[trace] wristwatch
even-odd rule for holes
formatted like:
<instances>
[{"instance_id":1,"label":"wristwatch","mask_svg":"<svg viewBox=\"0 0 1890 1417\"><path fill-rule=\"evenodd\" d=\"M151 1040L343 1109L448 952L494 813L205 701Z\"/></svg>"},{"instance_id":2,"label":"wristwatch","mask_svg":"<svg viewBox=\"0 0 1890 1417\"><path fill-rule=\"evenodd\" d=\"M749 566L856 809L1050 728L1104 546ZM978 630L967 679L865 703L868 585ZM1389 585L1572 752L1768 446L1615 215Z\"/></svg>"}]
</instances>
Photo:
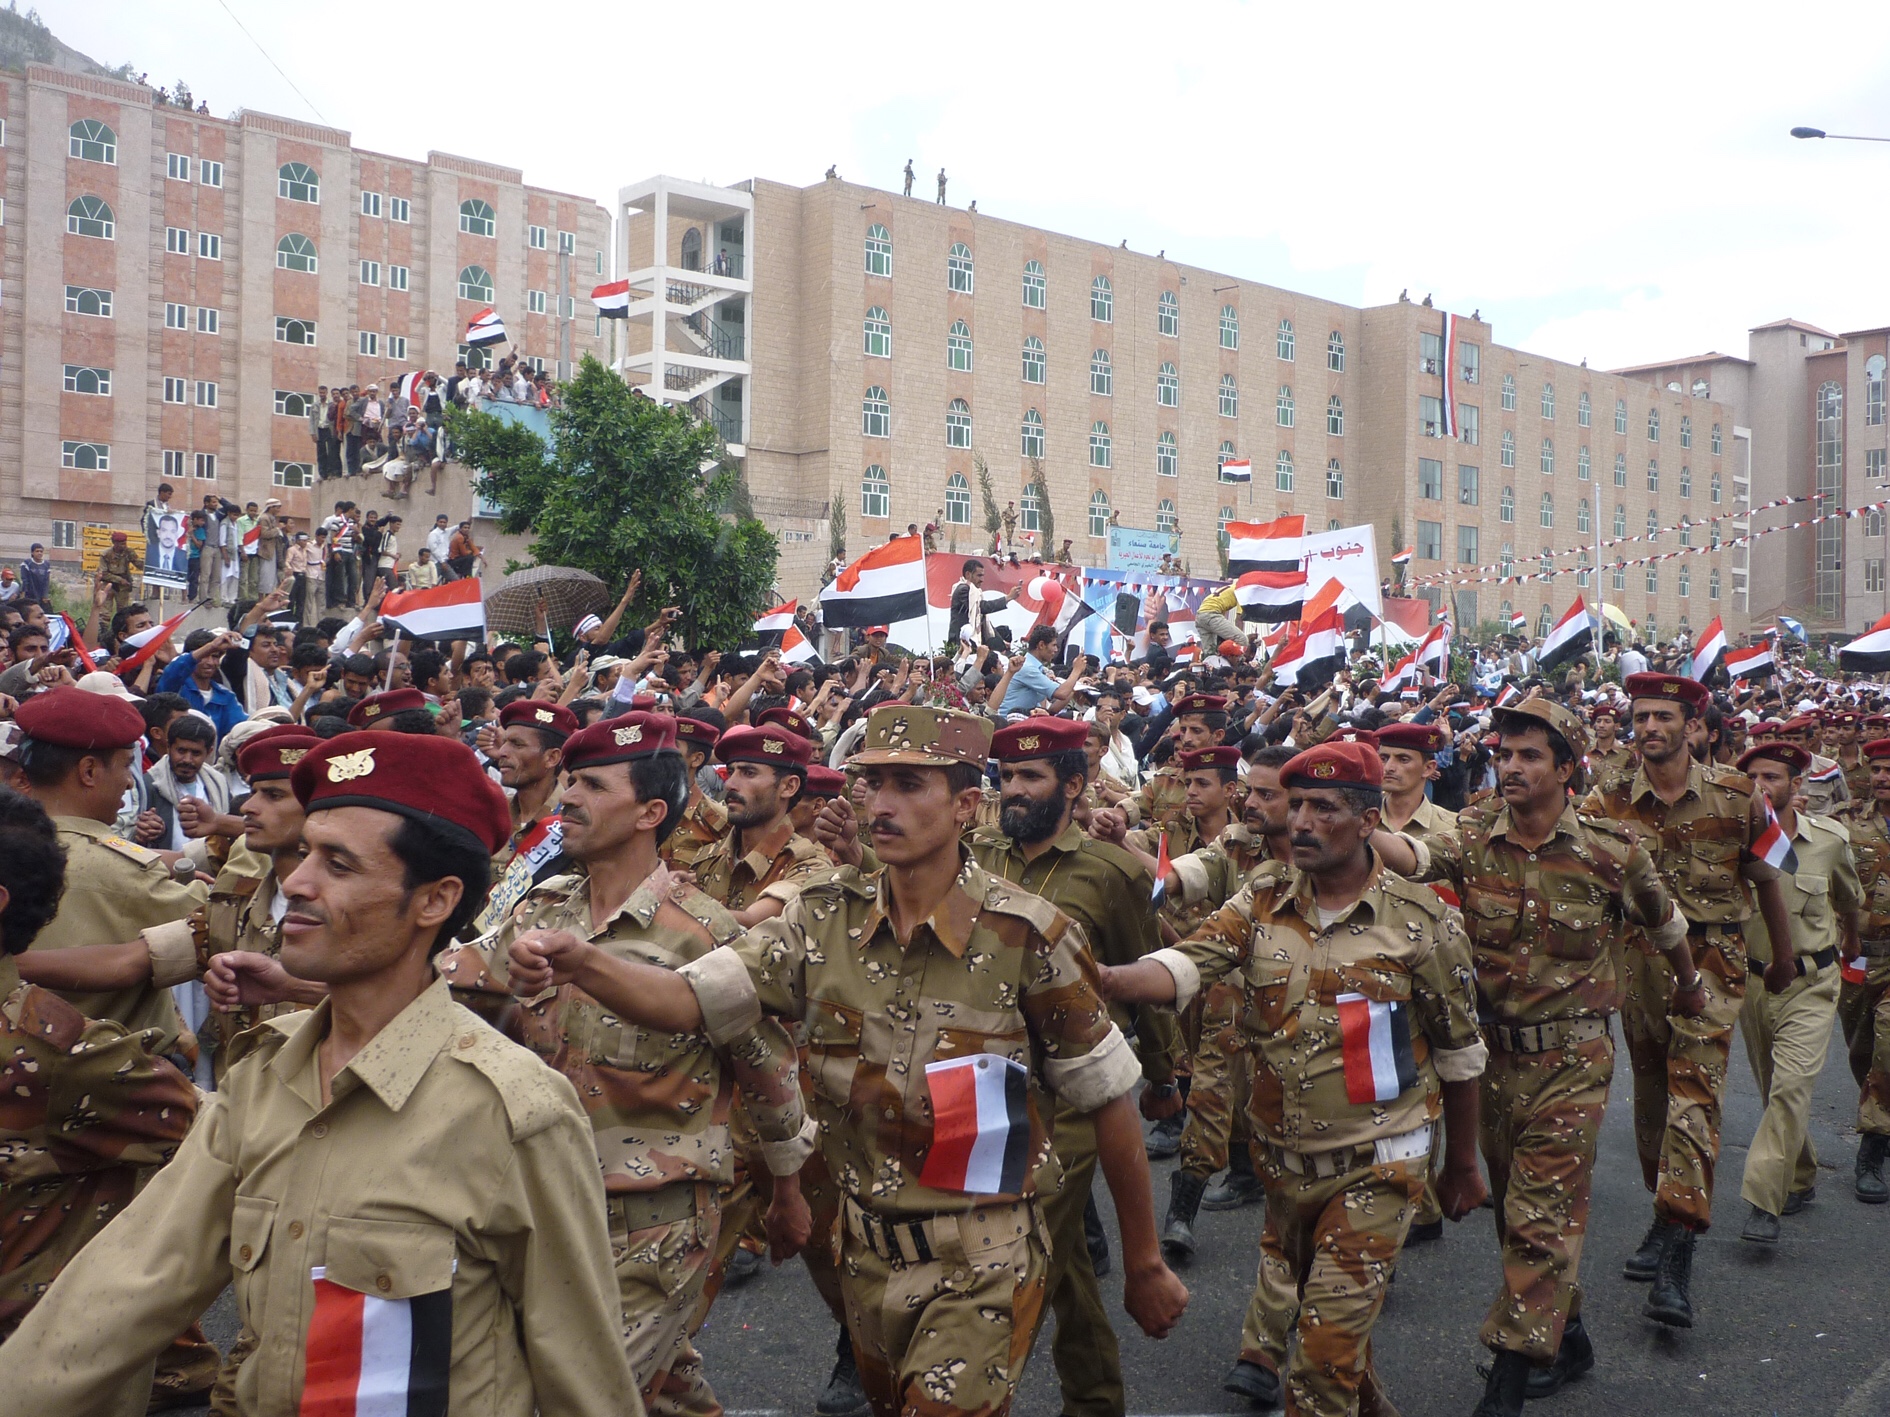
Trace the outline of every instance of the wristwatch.
<instances>
[{"instance_id":1,"label":"wristwatch","mask_svg":"<svg viewBox=\"0 0 1890 1417\"><path fill-rule=\"evenodd\" d=\"M1178 1093L1178 1085L1172 1081L1165 1083L1150 1083L1146 1085L1146 1092L1157 1100L1166 1100Z\"/></svg>"}]
</instances>

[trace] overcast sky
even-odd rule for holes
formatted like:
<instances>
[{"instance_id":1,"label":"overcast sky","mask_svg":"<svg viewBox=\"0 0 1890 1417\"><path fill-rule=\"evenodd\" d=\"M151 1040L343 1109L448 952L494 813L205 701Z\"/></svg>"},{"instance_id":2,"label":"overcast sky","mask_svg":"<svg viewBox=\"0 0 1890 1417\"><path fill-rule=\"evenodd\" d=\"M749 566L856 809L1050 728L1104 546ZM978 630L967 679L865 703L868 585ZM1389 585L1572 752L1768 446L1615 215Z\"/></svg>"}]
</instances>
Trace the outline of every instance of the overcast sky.
<instances>
[{"instance_id":1,"label":"overcast sky","mask_svg":"<svg viewBox=\"0 0 1890 1417\"><path fill-rule=\"evenodd\" d=\"M1503 343L1606 368L1715 349L1743 355L1747 328L1789 315L1839 331L1890 324L1890 145L1792 141L1792 124L1890 136L1890 11L1881 4L1362 5L1120 4L674 4L461 0L430 6L286 0L35 0L58 37L107 65L128 60L155 84L183 79L220 116L244 107L328 122L371 149L417 158L436 148L521 167L528 181L612 202L617 186L658 171L727 184L752 175L808 185L836 162L843 177L893 187L910 155L924 191L943 164L953 205L1139 249L1361 306L1432 293L1438 307L1482 311Z\"/></svg>"}]
</instances>

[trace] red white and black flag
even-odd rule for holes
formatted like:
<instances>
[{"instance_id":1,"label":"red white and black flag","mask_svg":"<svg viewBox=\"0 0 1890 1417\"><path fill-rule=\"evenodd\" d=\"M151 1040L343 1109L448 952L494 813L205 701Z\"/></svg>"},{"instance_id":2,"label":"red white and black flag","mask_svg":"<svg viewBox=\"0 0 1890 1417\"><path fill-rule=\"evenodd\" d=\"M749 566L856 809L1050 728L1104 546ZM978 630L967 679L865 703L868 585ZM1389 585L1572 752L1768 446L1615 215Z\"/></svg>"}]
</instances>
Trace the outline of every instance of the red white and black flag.
<instances>
[{"instance_id":1,"label":"red white and black flag","mask_svg":"<svg viewBox=\"0 0 1890 1417\"><path fill-rule=\"evenodd\" d=\"M1555 625L1544 639L1537 655L1537 670L1544 674L1560 664L1577 659L1590 652L1593 638L1592 626L1582 597L1578 595L1572 607Z\"/></svg>"},{"instance_id":2,"label":"red white and black flag","mask_svg":"<svg viewBox=\"0 0 1890 1417\"><path fill-rule=\"evenodd\" d=\"M1839 650L1840 668L1847 672L1871 673L1890 668L1890 614L1880 619L1863 635Z\"/></svg>"},{"instance_id":3,"label":"red white and black flag","mask_svg":"<svg viewBox=\"0 0 1890 1417\"><path fill-rule=\"evenodd\" d=\"M1726 653L1724 662L1729 675L1735 679L1767 676L1776 672L1776 662L1772 645L1770 641L1744 649L1729 649Z\"/></svg>"},{"instance_id":4,"label":"red white and black flag","mask_svg":"<svg viewBox=\"0 0 1890 1417\"><path fill-rule=\"evenodd\" d=\"M590 299L600 316L612 319L627 319L628 313L630 282L626 279L599 285L591 292Z\"/></svg>"},{"instance_id":5,"label":"red white and black flag","mask_svg":"<svg viewBox=\"0 0 1890 1417\"><path fill-rule=\"evenodd\" d=\"M913 619L926 614L926 576L922 538L902 536L872 550L844 569L834 582L821 592L823 619L828 628L866 627Z\"/></svg>"},{"instance_id":6,"label":"red white and black flag","mask_svg":"<svg viewBox=\"0 0 1890 1417\"><path fill-rule=\"evenodd\" d=\"M1266 523L1229 522L1225 528L1228 538L1228 573L1237 577L1251 571L1287 572L1302 569L1305 515L1291 514Z\"/></svg>"},{"instance_id":7,"label":"red white and black flag","mask_svg":"<svg viewBox=\"0 0 1890 1417\"><path fill-rule=\"evenodd\" d=\"M486 621L481 585L477 578L467 577L444 585L388 594L382 601L379 618L383 624L414 640L484 640Z\"/></svg>"},{"instance_id":8,"label":"red white and black flag","mask_svg":"<svg viewBox=\"0 0 1890 1417\"><path fill-rule=\"evenodd\" d=\"M1727 639L1720 617L1715 616L1696 643L1689 668L1689 676L1702 683L1717 665L1727 649Z\"/></svg>"},{"instance_id":9,"label":"red white and black flag","mask_svg":"<svg viewBox=\"0 0 1890 1417\"><path fill-rule=\"evenodd\" d=\"M972 1055L927 1063L925 1072L933 1113L933 1138L920 1174L920 1183L933 1189L972 1194L1019 1195L1028 1171L1030 1133L1027 1068L1011 1059L981 1051Z\"/></svg>"},{"instance_id":10,"label":"red white and black flag","mask_svg":"<svg viewBox=\"0 0 1890 1417\"><path fill-rule=\"evenodd\" d=\"M315 1302L308 1329L300 1417L446 1417L452 1340L451 1288L395 1300L373 1297L328 1280L324 1266L312 1269Z\"/></svg>"},{"instance_id":11,"label":"red white and black flag","mask_svg":"<svg viewBox=\"0 0 1890 1417\"><path fill-rule=\"evenodd\" d=\"M1251 622L1278 623L1300 619L1307 596L1307 575L1303 569L1287 572L1252 571L1239 576L1235 583L1236 598L1242 609L1242 618Z\"/></svg>"},{"instance_id":12,"label":"red white and black flag","mask_svg":"<svg viewBox=\"0 0 1890 1417\"><path fill-rule=\"evenodd\" d=\"M502 320L493 307L487 307L475 315L469 324L464 342L472 347L505 342L508 338Z\"/></svg>"},{"instance_id":13,"label":"red white and black flag","mask_svg":"<svg viewBox=\"0 0 1890 1417\"><path fill-rule=\"evenodd\" d=\"M1417 1084L1417 1072L1406 1004L1399 1001L1376 1001L1360 993L1348 992L1337 995L1336 1002L1341 1032L1343 1066L1348 1099L1354 1106L1391 1101Z\"/></svg>"},{"instance_id":14,"label":"red white and black flag","mask_svg":"<svg viewBox=\"0 0 1890 1417\"><path fill-rule=\"evenodd\" d=\"M1329 608L1309 619L1301 622L1272 660L1271 665L1275 682L1294 685L1303 691L1327 685L1342 661L1341 614L1334 608Z\"/></svg>"}]
</instances>

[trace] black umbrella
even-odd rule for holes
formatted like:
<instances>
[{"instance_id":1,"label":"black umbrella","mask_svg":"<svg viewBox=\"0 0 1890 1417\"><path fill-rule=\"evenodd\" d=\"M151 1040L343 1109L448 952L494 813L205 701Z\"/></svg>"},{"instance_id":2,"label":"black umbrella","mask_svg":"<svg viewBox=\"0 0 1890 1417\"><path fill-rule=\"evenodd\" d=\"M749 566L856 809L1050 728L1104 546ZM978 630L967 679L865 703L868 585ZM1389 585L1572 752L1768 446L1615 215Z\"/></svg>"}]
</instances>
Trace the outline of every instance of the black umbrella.
<instances>
[{"instance_id":1,"label":"black umbrella","mask_svg":"<svg viewBox=\"0 0 1890 1417\"><path fill-rule=\"evenodd\" d=\"M541 598L547 603L547 623L552 631L570 632L585 615L604 615L611 606L610 591L598 577L581 569L557 566L532 566L512 573L485 601L488 627L503 635L530 635L536 632L536 607Z\"/></svg>"}]
</instances>

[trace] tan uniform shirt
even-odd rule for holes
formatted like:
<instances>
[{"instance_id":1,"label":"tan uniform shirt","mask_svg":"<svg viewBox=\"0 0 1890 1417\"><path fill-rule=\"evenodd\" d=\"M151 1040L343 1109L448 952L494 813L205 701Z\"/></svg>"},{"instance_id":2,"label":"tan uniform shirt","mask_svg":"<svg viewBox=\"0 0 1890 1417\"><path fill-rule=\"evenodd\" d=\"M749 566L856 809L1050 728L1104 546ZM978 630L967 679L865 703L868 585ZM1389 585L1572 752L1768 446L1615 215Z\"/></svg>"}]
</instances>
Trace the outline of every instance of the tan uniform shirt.
<instances>
[{"instance_id":1,"label":"tan uniform shirt","mask_svg":"<svg viewBox=\"0 0 1890 1417\"><path fill-rule=\"evenodd\" d=\"M1459 814L1437 807L1429 798L1421 798L1417 808L1408 821L1402 825L1393 825L1387 817L1385 824L1387 830L1400 832L1429 844L1441 838L1447 838L1455 832Z\"/></svg>"},{"instance_id":2,"label":"tan uniform shirt","mask_svg":"<svg viewBox=\"0 0 1890 1417\"><path fill-rule=\"evenodd\" d=\"M1624 744L1619 743L1605 751L1592 749L1587 756L1591 787L1603 787L1617 777L1631 773L1638 765L1632 749Z\"/></svg>"},{"instance_id":3,"label":"tan uniform shirt","mask_svg":"<svg viewBox=\"0 0 1890 1417\"><path fill-rule=\"evenodd\" d=\"M450 1290L449 1411L507 1417L557 1413L620 1417L636 1388L621 1346L621 1315L589 1132L570 1085L452 1002L442 981L413 1001L332 1080L332 1102L322 1105L318 1047L328 1028L330 1004L270 1023L205 1108L175 1158L77 1259L7 1347L7 1390L22 1412L106 1411L157 1354L233 1282L239 1318L259 1341L234 1378L236 1406L254 1417L293 1417L300 1411L317 1267L331 1284L381 1300L406 1300Z\"/></svg>"},{"instance_id":4,"label":"tan uniform shirt","mask_svg":"<svg viewBox=\"0 0 1890 1417\"><path fill-rule=\"evenodd\" d=\"M698 888L732 912L747 910L764 897L788 902L808 883L822 878L833 870L832 861L818 844L797 833L785 818L767 840L754 843L746 852L737 857L737 833L732 829L697 855L694 867Z\"/></svg>"},{"instance_id":5,"label":"tan uniform shirt","mask_svg":"<svg viewBox=\"0 0 1890 1417\"><path fill-rule=\"evenodd\" d=\"M727 811L722 804L705 795L699 797L659 848L659 854L664 863L679 869L693 869L697 857L729 831Z\"/></svg>"},{"instance_id":6,"label":"tan uniform shirt","mask_svg":"<svg viewBox=\"0 0 1890 1417\"><path fill-rule=\"evenodd\" d=\"M1890 826L1872 798L1851 804L1838 816L1846 824L1865 902L1860 932L1862 947L1875 953L1864 956L1869 985L1890 982Z\"/></svg>"},{"instance_id":7,"label":"tan uniform shirt","mask_svg":"<svg viewBox=\"0 0 1890 1417\"><path fill-rule=\"evenodd\" d=\"M1828 951L1838 951L1843 942L1843 918L1864 907L1865 897L1848 829L1840 818L1796 814L1791 841L1797 862L1797 872L1780 874L1780 885L1791 926L1792 945L1802 973L1814 968L1813 956ZM1762 915L1755 911L1745 928L1748 960L1761 967L1772 960L1771 942ZM1822 968L1835 967L1835 958Z\"/></svg>"},{"instance_id":8,"label":"tan uniform shirt","mask_svg":"<svg viewBox=\"0 0 1890 1417\"><path fill-rule=\"evenodd\" d=\"M1832 815L1842 805L1852 800L1852 795L1841 766L1836 760L1813 752L1811 763L1804 776L1802 794L1807 804L1806 811L1814 815Z\"/></svg>"}]
</instances>

